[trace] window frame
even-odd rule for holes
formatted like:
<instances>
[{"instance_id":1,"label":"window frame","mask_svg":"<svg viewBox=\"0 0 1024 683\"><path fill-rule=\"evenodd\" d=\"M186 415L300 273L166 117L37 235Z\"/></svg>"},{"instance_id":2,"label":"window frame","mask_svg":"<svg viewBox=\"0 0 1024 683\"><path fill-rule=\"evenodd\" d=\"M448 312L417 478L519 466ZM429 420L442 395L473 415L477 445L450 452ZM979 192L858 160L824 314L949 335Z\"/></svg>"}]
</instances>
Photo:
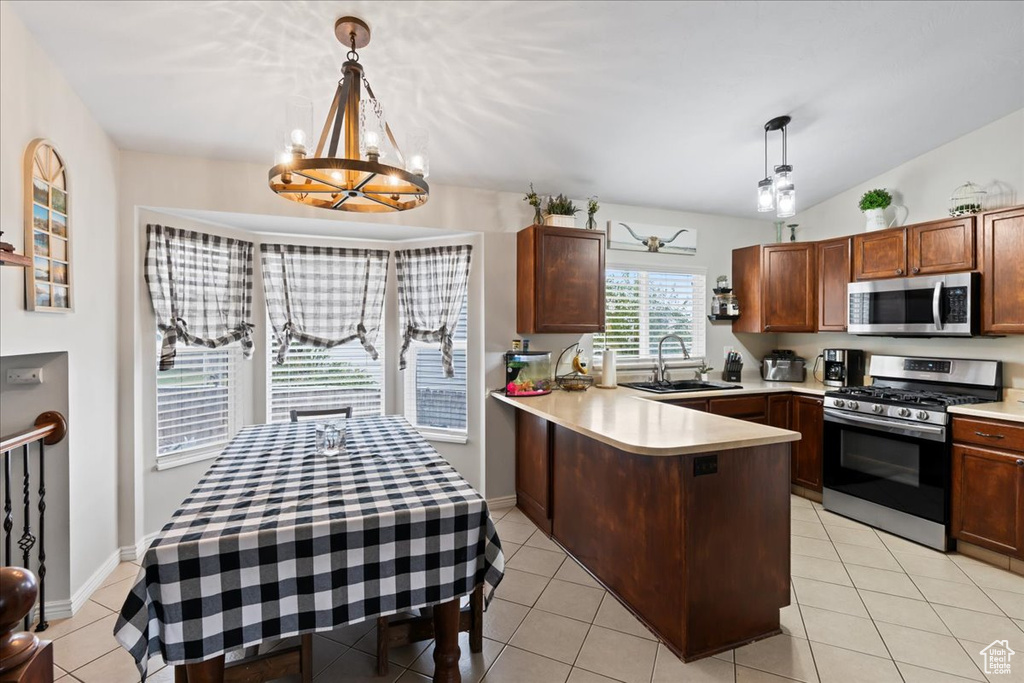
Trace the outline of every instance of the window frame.
<instances>
[{"instance_id":1,"label":"window frame","mask_svg":"<svg viewBox=\"0 0 1024 683\"><path fill-rule=\"evenodd\" d=\"M274 369L276 365L277 343L268 315L266 315L266 353L262 355L265 366L265 374L266 386L264 404L262 408L264 419L267 424L273 423L273 408L274 404L273 383ZM376 346L378 353L378 361L372 361L380 364L380 415L386 415L388 398L387 383L387 349L384 343L380 343ZM381 320L379 339L383 342L387 337L386 313ZM356 339L341 346L355 346L365 353L365 351ZM303 346L294 342L292 346Z\"/></svg>"},{"instance_id":2,"label":"window frame","mask_svg":"<svg viewBox=\"0 0 1024 683\"><path fill-rule=\"evenodd\" d=\"M406 367L401 381L402 387L402 414L419 433L431 441L461 444L468 443L469 419L469 372L470 358L468 350L469 328L469 291L467 287L453 341L453 353L464 352L466 359L466 378L465 382L466 396L465 410L466 426L461 429L443 428L417 424L415 417L417 413L417 393L416 389L418 354L420 350L438 350L438 343L412 340L406 357Z\"/></svg>"},{"instance_id":3,"label":"window frame","mask_svg":"<svg viewBox=\"0 0 1024 683\"><path fill-rule=\"evenodd\" d=\"M152 367L155 381L153 394L154 420L153 440L156 462L156 470L161 471L216 457L246 424L245 415L244 397L246 393L244 385L246 373L242 372L243 362L241 345L237 343L215 348L179 345L176 352L176 358L180 361L194 354L223 352L227 354L227 371L231 375L227 385L228 395L226 434L224 439L166 453L160 453L159 434L161 415L159 400L159 362L161 343L159 333L153 356L154 362Z\"/></svg>"},{"instance_id":4,"label":"window frame","mask_svg":"<svg viewBox=\"0 0 1024 683\"><path fill-rule=\"evenodd\" d=\"M607 282L607 272L612 271L632 271L676 275L691 275L703 278L703 291L699 300L695 299L695 309L694 321L700 328L700 336L703 341L703 354L697 355L691 354L687 360L673 354L665 357L666 368L695 368L705 363L707 359L708 322L706 317L708 305L707 298L707 268L658 263L642 263L630 260L607 263L605 271L606 323L608 312L607 299L608 295ZM624 371L636 371L654 368L657 362L656 354L651 356L630 357L617 355L616 366ZM603 355L598 348L597 337L606 333L591 334L592 356L594 369L601 369L603 365Z\"/></svg>"}]
</instances>

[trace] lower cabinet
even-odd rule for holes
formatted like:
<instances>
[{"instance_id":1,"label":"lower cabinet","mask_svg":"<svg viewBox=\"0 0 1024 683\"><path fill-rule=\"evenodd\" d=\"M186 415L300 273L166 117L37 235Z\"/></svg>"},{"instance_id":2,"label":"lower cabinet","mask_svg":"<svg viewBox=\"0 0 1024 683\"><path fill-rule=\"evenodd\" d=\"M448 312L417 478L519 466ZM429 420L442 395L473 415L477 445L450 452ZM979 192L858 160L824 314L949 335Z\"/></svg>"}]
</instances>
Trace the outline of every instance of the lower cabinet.
<instances>
[{"instance_id":1,"label":"lower cabinet","mask_svg":"<svg viewBox=\"0 0 1024 683\"><path fill-rule=\"evenodd\" d=\"M790 429L791 422L792 398L791 394L782 394L780 395L769 395L767 400L768 420L768 425L783 429Z\"/></svg>"},{"instance_id":2,"label":"lower cabinet","mask_svg":"<svg viewBox=\"0 0 1024 683\"><path fill-rule=\"evenodd\" d=\"M823 399L796 395L792 397L791 429L801 434L801 439L793 443L791 452L792 462L792 483L817 492L822 492L823 410Z\"/></svg>"},{"instance_id":3,"label":"lower cabinet","mask_svg":"<svg viewBox=\"0 0 1024 683\"><path fill-rule=\"evenodd\" d=\"M686 399L684 400L673 400L667 401L670 405L674 405L704 412L709 412L708 399Z\"/></svg>"},{"instance_id":4,"label":"lower cabinet","mask_svg":"<svg viewBox=\"0 0 1024 683\"><path fill-rule=\"evenodd\" d=\"M1024 435L1024 427L996 421L954 418L954 444L952 458L952 511L951 532L956 539L1005 554L1024 559L1024 450L1021 446ZM1011 448L991 448L990 443Z\"/></svg>"},{"instance_id":5,"label":"lower cabinet","mask_svg":"<svg viewBox=\"0 0 1024 683\"><path fill-rule=\"evenodd\" d=\"M522 410L516 410L515 424L516 438L516 487L517 505L535 524L547 534L551 534L551 444L550 423L545 419L529 414Z\"/></svg>"}]
</instances>

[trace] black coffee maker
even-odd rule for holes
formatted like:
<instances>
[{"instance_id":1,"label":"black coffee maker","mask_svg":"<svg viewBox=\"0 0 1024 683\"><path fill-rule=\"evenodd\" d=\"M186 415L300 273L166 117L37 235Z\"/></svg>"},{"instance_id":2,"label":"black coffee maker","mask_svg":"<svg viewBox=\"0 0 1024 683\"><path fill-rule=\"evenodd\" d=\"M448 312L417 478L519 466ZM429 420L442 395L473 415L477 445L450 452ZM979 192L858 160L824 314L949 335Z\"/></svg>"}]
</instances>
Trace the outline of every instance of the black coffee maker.
<instances>
[{"instance_id":1,"label":"black coffee maker","mask_svg":"<svg viewBox=\"0 0 1024 683\"><path fill-rule=\"evenodd\" d=\"M865 366L865 352L861 350L849 349L824 349L822 354L824 366L823 383L827 386L841 387L848 386L862 386L864 382Z\"/></svg>"}]
</instances>

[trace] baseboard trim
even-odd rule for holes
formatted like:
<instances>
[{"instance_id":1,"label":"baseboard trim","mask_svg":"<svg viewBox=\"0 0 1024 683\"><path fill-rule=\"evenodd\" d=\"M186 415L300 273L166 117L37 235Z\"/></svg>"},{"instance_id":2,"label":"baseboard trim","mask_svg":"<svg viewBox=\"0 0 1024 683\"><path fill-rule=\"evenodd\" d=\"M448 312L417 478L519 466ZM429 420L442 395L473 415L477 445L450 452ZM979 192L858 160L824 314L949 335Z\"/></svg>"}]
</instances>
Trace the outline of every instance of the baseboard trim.
<instances>
[{"instance_id":1,"label":"baseboard trim","mask_svg":"<svg viewBox=\"0 0 1024 683\"><path fill-rule=\"evenodd\" d=\"M486 501L490 508L494 508L507 507L511 505L515 505L517 501L516 494L493 498Z\"/></svg>"},{"instance_id":2,"label":"baseboard trim","mask_svg":"<svg viewBox=\"0 0 1024 683\"><path fill-rule=\"evenodd\" d=\"M103 583L120 563L121 550L115 550L78 590L69 599L46 601L45 605L47 621L70 618L86 603L91 596ZM38 608L36 608L32 616L33 623L38 617Z\"/></svg>"},{"instance_id":3,"label":"baseboard trim","mask_svg":"<svg viewBox=\"0 0 1024 683\"><path fill-rule=\"evenodd\" d=\"M153 532L142 537L135 545L127 546L121 546L120 551L120 557L121 561L138 562L142 559L146 551L153 541L158 536L159 532Z\"/></svg>"}]
</instances>

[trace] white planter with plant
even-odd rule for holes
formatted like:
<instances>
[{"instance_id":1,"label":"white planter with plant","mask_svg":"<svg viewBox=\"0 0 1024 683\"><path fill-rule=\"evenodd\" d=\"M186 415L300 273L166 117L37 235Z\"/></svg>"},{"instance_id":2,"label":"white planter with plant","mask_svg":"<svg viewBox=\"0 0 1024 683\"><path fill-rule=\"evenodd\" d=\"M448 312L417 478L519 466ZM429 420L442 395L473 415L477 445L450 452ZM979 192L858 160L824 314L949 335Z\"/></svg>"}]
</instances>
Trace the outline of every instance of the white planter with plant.
<instances>
[{"instance_id":1,"label":"white planter with plant","mask_svg":"<svg viewBox=\"0 0 1024 683\"><path fill-rule=\"evenodd\" d=\"M709 374L714 368L703 363L695 370L697 378L704 382L709 381Z\"/></svg>"},{"instance_id":2,"label":"white planter with plant","mask_svg":"<svg viewBox=\"0 0 1024 683\"><path fill-rule=\"evenodd\" d=\"M575 227L575 215L579 210L572 201L563 194L560 194L555 197L549 197L545 209L546 214L544 220L545 225L559 227Z\"/></svg>"},{"instance_id":3,"label":"white planter with plant","mask_svg":"<svg viewBox=\"0 0 1024 683\"><path fill-rule=\"evenodd\" d=\"M865 216L866 222L865 231L874 231L888 228L891 224L886 222L884 211L892 204L892 196L886 189L871 189L860 198L859 207ZM892 222L895 223L895 217Z\"/></svg>"}]
</instances>

